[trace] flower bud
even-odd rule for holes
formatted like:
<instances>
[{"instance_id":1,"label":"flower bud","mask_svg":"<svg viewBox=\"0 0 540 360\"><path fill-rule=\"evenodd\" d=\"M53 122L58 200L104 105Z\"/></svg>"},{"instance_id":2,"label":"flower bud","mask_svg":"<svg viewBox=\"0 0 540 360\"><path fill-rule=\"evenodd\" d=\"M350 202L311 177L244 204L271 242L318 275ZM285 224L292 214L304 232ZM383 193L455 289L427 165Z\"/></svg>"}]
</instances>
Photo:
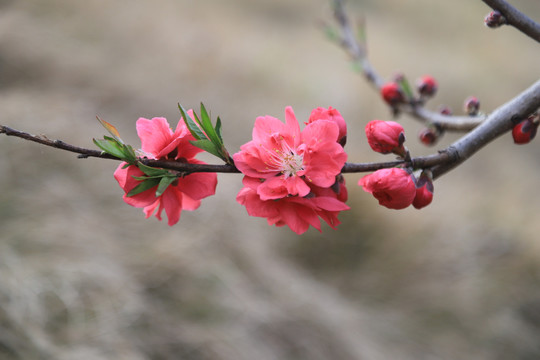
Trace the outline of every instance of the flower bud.
<instances>
[{"instance_id":1,"label":"flower bud","mask_svg":"<svg viewBox=\"0 0 540 360\"><path fill-rule=\"evenodd\" d=\"M422 143L427 146L433 146L438 140L442 134L442 130L441 132L437 127L433 126L432 126L420 130L418 137L421 143Z\"/></svg>"},{"instance_id":2,"label":"flower bud","mask_svg":"<svg viewBox=\"0 0 540 360\"><path fill-rule=\"evenodd\" d=\"M465 100L464 105L464 109L467 114L471 116L474 116L478 114L480 104L479 100L475 97L474 96L470 96Z\"/></svg>"},{"instance_id":3,"label":"flower bud","mask_svg":"<svg viewBox=\"0 0 540 360\"><path fill-rule=\"evenodd\" d=\"M318 107L312 111L308 121L306 124L311 123L318 120L326 120L331 121L337 124L339 129L338 142L340 145L345 146L347 135L347 127L346 123L344 119L339 112L339 111L331 107L327 109L322 107Z\"/></svg>"},{"instance_id":4,"label":"flower bud","mask_svg":"<svg viewBox=\"0 0 540 360\"><path fill-rule=\"evenodd\" d=\"M405 102L405 98L400 86L397 82L388 82L381 87L381 94L383 98L389 105L394 106Z\"/></svg>"},{"instance_id":5,"label":"flower bud","mask_svg":"<svg viewBox=\"0 0 540 360\"><path fill-rule=\"evenodd\" d=\"M487 15L484 20L485 25L490 28L497 28L506 23L506 19L505 18L499 11L495 10L494 10Z\"/></svg>"},{"instance_id":6,"label":"flower bud","mask_svg":"<svg viewBox=\"0 0 540 360\"><path fill-rule=\"evenodd\" d=\"M391 168L378 170L371 174L365 176L360 179L358 184L363 187L364 191L372 194L379 202L379 204L391 209L403 209L411 205L416 195L416 187L412 177L407 171L401 168Z\"/></svg>"},{"instance_id":7,"label":"flower bud","mask_svg":"<svg viewBox=\"0 0 540 360\"><path fill-rule=\"evenodd\" d=\"M438 110L440 114L448 116L451 116L453 112L452 111L449 107L445 105L441 105Z\"/></svg>"},{"instance_id":8,"label":"flower bud","mask_svg":"<svg viewBox=\"0 0 540 360\"><path fill-rule=\"evenodd\" d=\"M539 123L539 119L537 115L531 115L526 119L520 122L513 127L512 134L514 143L519 144L527 144L535 137Z\"/></svg>"},{"instance_id":9,"label":"flower bud","mask_svg":"<svg viewBox=\"0 0 540 360\"><path fill-rule=\"evenodd\" d=\"M404 157L406 152L403 144L405 140L404 129L399 123L393 121L373 120L365 126L365 131L369 145L375 151L383 154L394 153Z\"/></svg>"},{"instance_id":10,"label":"flower bud","mask_svg":"<svg viewBox=\"0 0 540 360\"><path fill-rule=\"evenodd\" d=\"M434 189L433 185L432 176L430 171L423 171L420 176L416 183L416 194L412 204L416 209L420 209L428 205L432 202Z\"/></svg>"},{"instance_id":11,"label":"flower bud","mask_svg":"<svg viewBox=\"0 0 540 360\"><path fill-rule=\"evenodd\" d=\"M417 80L416 85L418 93L424 98L431 97L435 95L438 86L436 81L432 76L428 75L423 76Z\"/></svg>"}]
</instances>

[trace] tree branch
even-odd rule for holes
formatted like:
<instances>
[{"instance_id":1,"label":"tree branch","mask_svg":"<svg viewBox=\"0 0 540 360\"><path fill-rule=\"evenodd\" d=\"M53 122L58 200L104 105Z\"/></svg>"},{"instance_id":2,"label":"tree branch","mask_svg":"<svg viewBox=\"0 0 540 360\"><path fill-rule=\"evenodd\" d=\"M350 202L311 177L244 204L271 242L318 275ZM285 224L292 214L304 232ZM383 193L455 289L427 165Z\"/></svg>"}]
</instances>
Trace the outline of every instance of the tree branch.
<instances>
[{"instance_id":1,"label":"tree branch","mask_svg":"<svg viewBox=\"0 0 540 360\"><path fill-rule=\"evenodd\" d=\"M504 16L506 20L506 24L513 26L520 31L540 43L540 25L534 21L526 15L518 10L507 2L503 0L481 0L486 4L494 10L498 11Z\"/></svg>"},{"instance_id":2,"label":"tree branch","mask_svg":"<svg viewBox=\"0 0 540 360\"><path fill-rule=\"evenodd\" d=\"M344 7L344 0L333 0L334 16L341 29L341 35L340 44L351 57L361 68L364 75L369 82L379 91L386 82L384 78L379 75L368 59L366 46L358 42ZM404 112L417 119L423 122L437 126L442 129L453 131L469 131L485 120L486 115L470 116L448 116L427 110L420 104L403 104L399 106L399 110Z\"/></svg>"},{"instance_id":3,"label":"tree branch","mask_svg":"<svg viewBox=\"0 0 540 360\"><path fill-rule=\"evenodd\" d=\"M422 157L413 158L408 161L400 160L385 162L359 163L346 163L342 169L342 173L349 173L370 172L385 168L400 166L418 168L427 168L438 164L441 165L453 160L445 150L438 154ZM121 161L123 160L98 150L87 149L72 145L60 140L52 140L43 135L37 136L5 126L0 125L0 134L17 137L43 145L79 154L78 158L85 158L92 157L117 160ZM241 173L235 166L227 164L192 164L171 160L159 160L144 158L137 158L141 163L148 166L176 171L184 173L206 172L227 173Z\"/></svg>"},{"instance_id":4,"label":"tree branch","mask_svg":"<svg viewBox=\"0 0 540 360\"><path fill-rule=\"evenodd\" d=\"M455 161L437 165L432 168L434 178L437 178L462 163L487 144L496 138L513 128L514 125L536 111L540 108L540 80L539 80L513 99L498 108L490 114L486 121L461 138L450 146L447 151L454 154Z\"/></svg>"}]
</instances>

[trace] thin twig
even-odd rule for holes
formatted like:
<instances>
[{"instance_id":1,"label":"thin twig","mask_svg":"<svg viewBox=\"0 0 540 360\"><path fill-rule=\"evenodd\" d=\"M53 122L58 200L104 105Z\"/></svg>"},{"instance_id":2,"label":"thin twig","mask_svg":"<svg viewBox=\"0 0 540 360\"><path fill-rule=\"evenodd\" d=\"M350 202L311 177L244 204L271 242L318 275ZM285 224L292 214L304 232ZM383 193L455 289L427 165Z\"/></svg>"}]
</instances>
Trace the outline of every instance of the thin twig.
<instances>
[{"instance_id":1,"label":"thin twig","mask_svg":"<svg viewBox=\"0 0 540 360\"><path fill-rule=\"evenodd\" d=\"M333 0L334 16L341 29L341 38L340 44L347 52L351 57L354 62L358 63L368 81L379 91L386 81L374 68L368 59L367 52L365 44L360 44L356 37L344 7L344 0ZM469 131L485 120L486 115L470 116L445 116L435 112L429 111L419 104L412 106L408 104L399 105L399 110L404 112L423 122L434 125L442 129L453 131Z\"/></svg>"},{"instance_id":2,"label":"thin twig","mask_svg":"<svg viewBox=\"0 0 540 360\"><path fill-rule=\"evenodd\" d=\"M504 16L506 20L506 24L514 27L526 35L530 37L540 43L540 25L524 14L507 2L503 0L481 0L486 4L494 10L498 11Z\"/></svg>"},{"instance_id":3,"label":"thin twig","mask_svg":"<svg viewBox=\"0 0 540 360\"><path fill-rule=\"evenodd\" d=\"M418 168L423 168L445 163L452 160L444 151L438 154L422 157L413 158L409 161L400 160L385 162L357 163L346 163L341 171L344 173L349 173L370 172L385 168L400 166ZM0 134L17 137L51 147L72 152L79 154L79 158L85 158L92 157L110 159L121 161L122 159L113 156L98 150L87 149L72 145L60 140L52 140L44 136L37 136L5 126L0 125ZM138 161L145 165L153 167L166 169L186 173L204 172L227 173L241 173L235 166L227 164L193 164L171 160L160 160L144 158L138 158Z\"/></svg>"}]
</instances>

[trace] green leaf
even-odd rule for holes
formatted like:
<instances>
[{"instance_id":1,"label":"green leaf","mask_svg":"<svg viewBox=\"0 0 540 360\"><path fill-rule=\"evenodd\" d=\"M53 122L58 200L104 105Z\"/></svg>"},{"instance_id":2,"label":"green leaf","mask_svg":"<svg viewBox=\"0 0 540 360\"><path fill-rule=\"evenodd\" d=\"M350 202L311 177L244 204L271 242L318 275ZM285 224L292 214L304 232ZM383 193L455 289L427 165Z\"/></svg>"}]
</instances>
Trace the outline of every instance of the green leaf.
<instances>
[{"instance_id":1,"label":"green leaf","mask_svg":"<svg viewBox=\"0 0 540 360\"><path fill-rule=\"evenodd\" d=\"M199 140L208 138L205 135L198 126L187 114L186 110L179 104L178 105L179 109L186 125L195 139Z\"/></svg>"},{"instance_id":2,"label":"green leaf","mask_svg":"<svg viewBox=\"0 0 540 360\"><path fill-rule=\"evenodd\" d=\"M178 178L175 176L169 175L171 176L166 176L162 177L159 183L158 187L156 191L156 196L158 196L158 197L162 195L168 187L170 185Z\"/></svg>"},{"instance_id":3,"label":"green leaf","mask_svg":"<svg viewBox=\"0 0 540 360\"><path fill-rule=\"evenodd\" d=\"M96 117L97 119L106 130L116 139L119 143L124 144L124 143L120 137L120 135L117 129L111 124L106 121L105 121L98 117Z\"/></svg>"},{"instance_id":4,"label":"green leaf","mask_svg":"<svg viewBox=\"0 0 540 360\"><path fill-rule=\"evenodd\" d=\"M125 161L131 164L135 164L137 161L137 157L134 150L132 146L128 145L123 145L124 154L125 154Z\"/></svg>"},{"instance_id":5,"label":"green leaf","mask_svg":"<svg viewBox=\"0 0 540 360\"><path fill-rule=\"evenodd\" d=\"M107 138L109 139L93 139L93 142L106 153L107 153L123 160L126 158L125 154L123 150L123 145L119 143L115 140L111 138Z\"/></svg>"},{"instance_id":6,"label":"green leaf","mask_svg":"<svg viewBox=\"0 0 540 360\"><path fill-rule=\"evenodd\" d=\"M406 77L405 76L401 76L399 82L399 84L404 94L408 100L413 100L414 98L414 94L410 85Z\"/></svg>"},{"instance_id":7,"label":"green leaf","mask_svg":"<svg viewBox=\"0 0 540 360\"><path fill-rule=\"evenodd\" d=\"M221 132L222 125L219 116L218 116L216 121L216 125L215 130L218 137L220 141L220 144L223 144L223 140Z\"/></svg>"},{"instance_id":8,"label":"green leaf","mask_svg":"<svg viewBox=\"0 0 540 360\"><path fill-rule=\"evenodd\" d=\"M145 174L150 177L159 177L166 176L170 174L168 170L161 169L148 166L143 164L139 162L137 165L141 171Z\"/></svg>"},{"instance_id":9,"label":"green leaf","mask_svg":"<svg viewBox=\"0 0 540 360\"><path fill-rule=\"evenodd\" d=\"M212 154L218 157L223 159L218 147L209 140L198 140L194 141L190 141L191 144Z\"/></svg>"},{"instance_id":10,"label":"green leaf","mask_svg":"<svg viewBox=\"0 0 540 360\"><path fill-rule=\"evenodd\" d=\"M158 185L160 181L160 180L156 178L152 178L144 181L139 184L129 192L128 192L127 196L130 197L139 194L152 188Z\"/></svg>"},{"instance_id":11,"label":"green leaf","mask_svg":"<svg viewBox=\"0 0 540 360\"><path fill-rule=\"evenodd\" d=\"M203 103L201 101L201 125L203 130L206 134L208 139L217 146L221 144L220 140L216 133L215 129L214 129L209 115Z\"/></svg>"}]
</instances>

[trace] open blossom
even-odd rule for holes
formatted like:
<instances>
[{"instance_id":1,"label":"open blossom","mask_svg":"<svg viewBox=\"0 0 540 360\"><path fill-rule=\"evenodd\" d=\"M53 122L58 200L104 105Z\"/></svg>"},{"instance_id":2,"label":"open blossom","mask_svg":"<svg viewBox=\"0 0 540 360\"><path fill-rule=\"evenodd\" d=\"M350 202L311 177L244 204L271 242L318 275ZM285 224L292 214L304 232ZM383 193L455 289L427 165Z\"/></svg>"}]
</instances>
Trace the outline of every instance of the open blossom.
<instances>
[{"instance_id":1,"label":"open blossom","mask_svg":"<svg viewBox=\"0 0 540 360\"><path fill-rule=\"evenodd\" d=\"M365 131L368 142L371 148L375 151L383 154L387 154L393 152L402 156L406 153L402 143L405 141L404 130L401 124L393 121L373 120L366 124Z\"/></svg>"},{"instance_id":2,"label":"open blossom","mask_svg":"<svg viewBox=\"0 0 540 360\"><path fill-rule=\"evenodd\" d=\"M311 191L310 185L327 188L333 185L347 158L347 154L337 142L339 131L339 127L334 121L320 120L310 123L301 131L297 120L291 107L287 107L285 113L286 124L271 116L258 117L255 122L253 133L253 140L241 146L241 150L232 156L236 167L245 175L249 177L263 180L255 190L262 200L280 199L289 196L306 197Z\"/></svg>"},{"instance_id":3,"label":"open blossom","mask_svg":"<svg viewBox=\"0 0 540 360\"><path fill-rule=\"evenodd\" d=\"M358 184L367 192L372 194L379 202L379 204L392 209L404 209L413 203L416 195L416 186L411 174L400 168L391 168L378 170L371 174L365 176L361 178Z\"/></svg>"},{"instance_id":4,"label":"open blossom","mask_svg":"<svg viewBox=\"0 0 540 360\"><path fill-rule=\"evenodd\" d=\"M347 210L350 208L344 203L347 199L347 191L343 181L338 182L338 190L337 194L332 188L321 188L314 185L310 184L310 193L306 197L294 196L287 196L280 199L270 200L263 200L256 191L261 184L260 180L245 176L243 182L245 186L238 194L236 199L240 204L245 206L247 211L250 216L262 217L266 218L269 225L283 226L287 225L291 230L298 234L301 234L308 230L310 225L321 231L321 225L320 218L326 222L334 229L341 223L337 218L340 211Z\"/></svg>"},{"instance_id":5,"label":"open blossom","mask_svg":"<svg viewBox=\"0 0 540 360\"><path fill-rule=\"evenodd\" d=\"M347 132L347 127L346 123L344 119L339 112L339 111L331 107L327 109L322 107L317 107L312 111L310 116L306 125L315 121L320 120L328 120L334 122L338 125L339 130L338 139L338 143L344 146L346 142Z\"/></svg>"},{"instance_id":6,"label":"open blossom","mask_svg":"<svg viewBox=\"0 0 540 360\"><path fill-rule=\"evenodd\" d=\"M132 196L126 195L142 182L134 178L145 175L137 166L131 165L124 169L125 163L121 163L115 171L114 176L125 193L123 197L124 201L132 206L143 208L147 218L156 211L155 215L160 221L162 210L166 212L169 225L173 225L179 221L182 210L196 210L200 205L201 199L214 194L217 183L217 173L195 173L176 179L160 196L156 196L157 185L147 190ZM168 159L182 161L187 163L204 164L193 157L198 153L203 151L188 142L194 139L184 122L180 120L174 133L165 118L157 118L150 119L140 118L136 124L137 132L141 140L144 155L153 159Z\"/></svg>"}]
</instances>

